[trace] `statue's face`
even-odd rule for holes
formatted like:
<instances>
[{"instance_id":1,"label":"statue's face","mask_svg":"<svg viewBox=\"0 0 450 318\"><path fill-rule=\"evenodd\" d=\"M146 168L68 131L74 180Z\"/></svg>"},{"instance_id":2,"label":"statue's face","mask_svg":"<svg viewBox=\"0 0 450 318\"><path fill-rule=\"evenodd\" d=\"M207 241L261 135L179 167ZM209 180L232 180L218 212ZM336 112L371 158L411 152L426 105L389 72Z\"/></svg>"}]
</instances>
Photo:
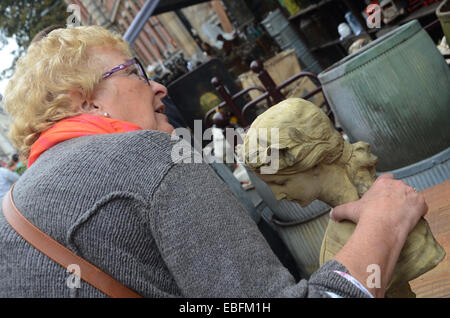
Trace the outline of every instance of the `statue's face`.
<instances>
[{"instance_id":1,"label":"statue's face","mask_svg":"<svg viewBox=\"0 0 450 318\"><path fill-rule=\"evenodd\" d=\"M347 164L335 163L329 164L320 164L309 170L289 175L258 175L261 179L267 183L278 200L285 199L298 203L302 206L306 206L315 200L318 199L328 204L333 207L342 204L359 199L372 184L375 178L375 167L377 159L374 155L370 153L370 148L368 144L363 142L359 142L352 145L353 149L353 155Z\"/></svg>"},{"instance_id":2,"label":"statue's face","mask_svg":"<svg viewBox=\"0 0 450 318\"><path fill-rule=\"evenodd\" d=\"M321 190L321 186L319 176L320 169L314 168L307 171L289 175L281 175L257 174L261 179L269 185L277 200L281 200L284 199L298 203L304 207L311 203L319 197Z\"/></svg>"}]
</instances>

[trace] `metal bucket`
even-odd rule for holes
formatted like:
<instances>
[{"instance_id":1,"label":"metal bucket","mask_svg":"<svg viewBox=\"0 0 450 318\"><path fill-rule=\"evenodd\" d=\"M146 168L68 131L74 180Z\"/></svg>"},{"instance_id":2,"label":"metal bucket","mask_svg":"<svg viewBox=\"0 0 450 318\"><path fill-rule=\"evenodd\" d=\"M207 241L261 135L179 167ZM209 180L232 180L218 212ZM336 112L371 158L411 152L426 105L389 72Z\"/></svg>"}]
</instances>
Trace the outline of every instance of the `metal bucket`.
<instances>
[{"instance_id":1,"label":"metal bucket","mask_svg":"<svg viewBox=\"0 0 450 318\"><path fill-rule=\"evenodd\" d=\"M286 28L282 29L280 33L273 35L274 38L278 45L283 49L290 47L291 47L293 42L298 39L298 37L294 30L288 25L287 24ZM304 49L307 47L303 45Z\"/></svg>"},{"instance_id":2,"label":"metal bucket","mask_svg":"<svg viewBox=\"0 0 450 318\"><path fill-rule=\"evenodd\" d=\"M289 24L288 20L284 17L279 9L278 8L277 10L270 12L267 17L263 20L261 22L269 34L272 36L279 34L282 30L286 28Z\"/></svg>"},{"instance_id":3,"label":"metal bucket","mask_svg":"<svg viewBox=\"0 0 450 318\"><path fill-rule=\"evenodd\" d=\"M264 26L269 34L273 37L282 50L294 49L302 67L302 70L312 72L317 74L321 72L322 69L319 63L309 51L307 47L289 23L289 21L282 15L280 10L278 9L269 14L268 17L261 22Z\"/></svg>"},{"instance_id":4,"label":"metal bucket","mask_svg":"<svg viewBox=\"0 0 450 318\"><path fill-rule=\"evenodd\" d=\"M319 76L324 92L334 113L351 142L364 141L371 145L371 151L379 157L378 171L388 171L397 169L425 159L434 155L450 146L450 69L428 34L421 27L418 21L414 20L400 27L371 43L359 51L346 57L323 72Z\"/></svg>"},{"instance_id":5,"label":"metal bucket","mask_svg":"<svg viewBox=\"0 0 450 318\"><path fill-rule=\"evenodd\" d=\"M447 149L429 158L405 167L388 172L393 174L396 179L402 180L419 191L443 182L450 179L450 148Z\"/></svg>"}]
</instances>

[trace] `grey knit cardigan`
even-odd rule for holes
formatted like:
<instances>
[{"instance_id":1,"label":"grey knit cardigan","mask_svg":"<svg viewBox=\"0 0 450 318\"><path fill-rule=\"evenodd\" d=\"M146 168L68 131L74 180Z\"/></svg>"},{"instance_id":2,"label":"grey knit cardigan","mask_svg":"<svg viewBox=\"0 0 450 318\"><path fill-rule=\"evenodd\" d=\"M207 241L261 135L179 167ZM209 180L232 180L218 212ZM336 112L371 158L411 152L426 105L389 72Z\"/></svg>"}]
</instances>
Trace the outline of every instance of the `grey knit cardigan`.
<instances>
[{"instance_id":1,"label":"grey knit cardigan","mask_svg":"<svg viewBox=\"0 0 450 318\"><path fill-rule=\"evenodd\" d=\"M31 222L60 243L145 297L327 297L329 291L344 297L364 297L363 292L334 271L348 272L345 267L335 261L328 262L308 280L296 282L273 253L255 224L229 189L206 163L191 163L173 162L171 152L176 141L172 141L170 135L161 132L145 130L119 134L85 136L63 142L44 152L17 182L13 195L17 207ZM23 240L10 226L1 213L0 218L0 297L107 297L88 283L75 284L71 274Z\"/></svg>"}]
</instances>

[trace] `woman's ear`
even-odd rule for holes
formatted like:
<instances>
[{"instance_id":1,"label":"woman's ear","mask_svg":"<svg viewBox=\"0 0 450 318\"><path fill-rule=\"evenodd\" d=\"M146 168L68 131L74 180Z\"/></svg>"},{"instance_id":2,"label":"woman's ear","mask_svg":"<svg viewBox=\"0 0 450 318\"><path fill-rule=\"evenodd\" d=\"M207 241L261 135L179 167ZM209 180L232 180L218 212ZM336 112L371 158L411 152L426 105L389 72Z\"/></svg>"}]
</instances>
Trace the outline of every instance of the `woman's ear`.
<instances>
[{"instance_id":1,"label":"woman's ear","mask_svg":"<svg viewBox=\"0 0 450 318\"><path fill-rule=\"evenodd\" d=\"M83 113L94 113L98 111L99 107L93 103L94 102L87 98L78 90L70 90L68 93L69 98L72 106L74 110L79 111Z\"/></svg>"},{"instance_id":2,"label":"woman's ear","mask_svg":"<svg viewBox=\"0 0 450 318\"><path fill-rule=\"evenodd\" d=\"M87 112L88 111L87 106L88 108L89 104L84 96L80 90L75 89L73 90L69 90L67 94L68 98L69 96L70 103L72 107L75 111Z\"/></svg>"}]
</instances>

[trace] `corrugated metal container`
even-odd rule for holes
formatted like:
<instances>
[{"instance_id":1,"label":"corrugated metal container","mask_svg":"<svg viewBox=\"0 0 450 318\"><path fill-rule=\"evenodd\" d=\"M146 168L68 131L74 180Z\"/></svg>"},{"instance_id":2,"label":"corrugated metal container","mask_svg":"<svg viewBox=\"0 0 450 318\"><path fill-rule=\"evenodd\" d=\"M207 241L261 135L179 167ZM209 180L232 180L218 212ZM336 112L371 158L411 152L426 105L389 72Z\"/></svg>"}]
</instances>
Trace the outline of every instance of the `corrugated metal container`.
<instances>
[{"instance_id":1,"label":"corrugated metal container","mask_svg":"<svg viewBox=\"0 0 450 318\"><path fill-rule=\"evenodd\" d=\"M297 39L291 44L286 48L292 48L294 49L302 67L302 71L306 71L318 74L323 70L321 66L317 60L312 55L307 48L300 39Z\"/></svg>"},{"instance_id":2,"label":"corrugated metal container","mask_svg":"<svg viewBox=\"0 0 450 318\"><path fill-rule=\"evenodd\" d=\"M359 51L343 59L318 75L326 96L334 113L351 142L364 141L371 145L371 151L380 158L376 170L381 171L395 170L425 159L434 155L450 146L450 69L427 32L422 29L418 21L414 20L400 27L371 43Z\"/></svg>"},{"instance_id":3,"label":"corrugated metal container","mask_svg":"<svg viewBox=\"0 0 450 318\"><path fill-rule=\"evenodd\" d=\"M270 12L268 16L261 22L264 26L269 34L273 37L282 50L294 49L302 67L302 70L316 73L316 74L320 73L322 69L319 63L309 51L307 47L303 42L290 24L288 20L284 17L279 9Z\"/></svg>"},{"instance_id":4,"label":"corrugated metal container","mask_svg":"<svg viewBox=\"0 0 450 318\"><path fill-rule=\"evenodd\" d=\"M447 149L429 158L405 167L388 172L393 174L396 179L400 179L420 191L424 189L443 182L450 179L450 148Z\"/></svg>"},{"instance_id":5,"label":"corrugated metal container","mask_svg":"<svg viewBox=\"0 0 450 318\"><path fill-rule=\"evenodd\" d=\"M298 36L297 35L293 29L288 25L283 29L282 29L280 33L273 35L274 38L279 46L283 49L284 49L291 46L294 41L297 40Z\"/></svg>"},{"instance_id":6,"label":"corrugated metal container","mask_svg":"<svg viewBox=\"0 0 450 318\"><path fill-rule=\"evenodd\" d=\"M261 22L269 34L272 36L279 34L282 30L286 28L289 24L288 20L285 18L279 9L277 9L277 10L269 12L269 13L265 19L261 21Z\"/></svg>"},{"instance_id":7,"label":"corrugated metal container","mask_svg":"<svg viewBox=\"0 0 450 318\"><path fill-rule=\"evenodd\" d=\"M329 212L305 223L294 225L284 226L276 225L278 234L290 252L296 263L301 276L307 278L320 268L320 251L323 238L324 237L329 220Z\"/></svg>"}]
</instances>

